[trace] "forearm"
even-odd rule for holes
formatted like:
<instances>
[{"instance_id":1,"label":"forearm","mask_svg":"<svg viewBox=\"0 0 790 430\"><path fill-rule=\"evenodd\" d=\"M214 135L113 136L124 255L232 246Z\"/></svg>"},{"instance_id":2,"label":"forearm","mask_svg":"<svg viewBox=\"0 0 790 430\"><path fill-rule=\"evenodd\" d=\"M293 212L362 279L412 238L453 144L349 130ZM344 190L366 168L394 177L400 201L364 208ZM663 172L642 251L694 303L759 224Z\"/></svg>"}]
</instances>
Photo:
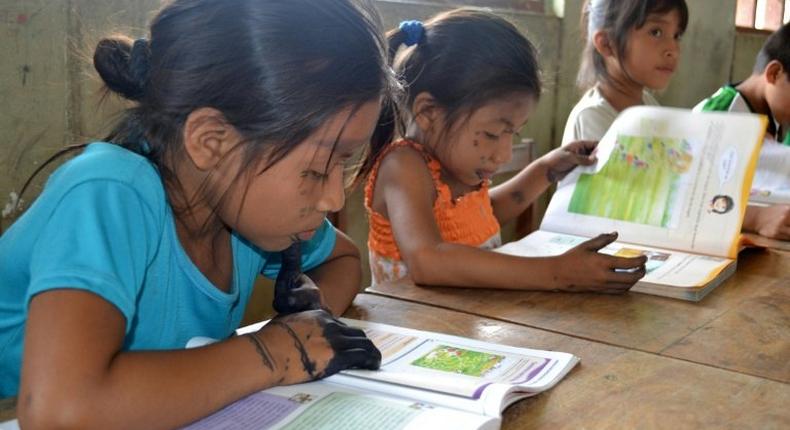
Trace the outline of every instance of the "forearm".
<instances>
[{"instance_id":1,"label":"forearm","mask_svg":"<svg viewBox=\"0 0 790 430\"><path fill-rule=\"evenodd\" d=\"M360 255L349 254L335 257L320 266L306 273L318 286L321 291L323 302L335 316L339 316L346 310L360 290L362 276Z\"/></svg>"},{"instance_id":2,"label":"forearm","mask_svg":"<svg viewBox=\"0 0 790 430\"><path fill-rule=\"evenodd\" d=\"M506 224L520 215L543 193L547 190L551 183L548 178L548 169L544 162L538 160L528 166L511 179L491 189L490 194L495 215L501 224Z\"/></svg>"},{"instance_id":3,"label":"forearm","mask_svg":"<svg viewBox=\"0 0 790 430\"><path fill-rule=\"evenodd\" d=\"M282 372L277 369L283 365L277 363L265 364L247 335L201 348L190 350L121 353L115 356L106 368L95 374L74 374L64 377L52 374L49 383L53 390L38 384L31 390L30 402L20 402L20 419L26 426L46 428L60 426L83 428L171 428L188 424L256 391L276 385Z\"/></svg>"},{"instance_id":4,"label":"forearm","mask_svg":"<svg viewBox=\"0 0 790 430\"><path fill-rule=\"evenodd\" d=\"M742 231L757 233L758 229L758 217L763 207L747 205L742 226Z\"/></svg>"},{"instance_id":5,"label":"forearm","mask_svg":"<svg viewBox=\"0 0 790 430\"><path fill-rule=\"evenodd\" d=\"M563 287L563 283L555 271L558 266L557 257L519 257L492 252L469 246L449 243L441 243L432 249L424 249L407 259L406 263L412 280L416 283L424 285L458 287L510 289L527 290L555 290Z\"/></svg>"}]
</instances>

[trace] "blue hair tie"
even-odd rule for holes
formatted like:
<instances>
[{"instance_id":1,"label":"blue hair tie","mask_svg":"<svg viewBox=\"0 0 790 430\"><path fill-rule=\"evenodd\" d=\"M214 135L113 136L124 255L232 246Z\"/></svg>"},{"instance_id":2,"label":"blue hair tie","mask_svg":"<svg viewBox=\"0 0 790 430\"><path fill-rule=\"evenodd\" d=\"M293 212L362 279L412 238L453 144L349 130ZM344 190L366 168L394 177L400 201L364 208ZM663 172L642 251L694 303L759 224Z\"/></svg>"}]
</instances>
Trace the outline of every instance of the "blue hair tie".
<instances>
[{"instance_id":1,"label":"blue hair tie","mask_svg":"<svg viewBox=\"0 0 790 430\"><path fill-rule=\"evenodd\" d=\"M400 23L399 28L402 31L406 34L406 38L404 42L405 46L411 46L416 44L420 42L423 36L424 32L423 22L416 20L408 20Z\"/></svg>"}]
</instances>

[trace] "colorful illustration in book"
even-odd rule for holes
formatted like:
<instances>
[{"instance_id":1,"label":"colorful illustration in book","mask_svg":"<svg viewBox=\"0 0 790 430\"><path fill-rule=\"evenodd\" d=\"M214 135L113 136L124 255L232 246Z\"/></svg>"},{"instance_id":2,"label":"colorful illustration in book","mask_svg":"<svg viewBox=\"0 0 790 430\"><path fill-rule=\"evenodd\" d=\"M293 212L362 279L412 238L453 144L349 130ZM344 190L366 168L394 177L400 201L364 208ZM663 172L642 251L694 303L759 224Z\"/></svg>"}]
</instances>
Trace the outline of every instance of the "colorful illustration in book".
<instances>
[{"instance_id":1,"label":"colorful illustration in book","mask_svg":"<svg viewBox=\"0 0 790 430\"><path fill-rule=\"evenodd\" d=\"M656 251L644 250L623 247L617 251L614 255L624 257L637 257L643 255L647 256L648 260L645 265L646 267L646 273L649 273L663 265L669 258L671 254Z\"/></svg>"},{"instance_id":2,"label":"colorful illustration in book","mask_svg":"<svg viewBox=\"0 0 790 430\"><path fill-rule=\"evenodd\" d=\"M504 360L505 356L441 345L432 350L427 354L419 358L410 364L411 365L437 370L477 377L482 377L496 367Z\"/></svg>"},{"instance_id":3,"label":"colorful illustration in book","mask_svg":"<svg viewBox=\"0 0 790 430\"><path fill-rule=\"evenodd\" d=\"M656 226L661 227L672 227L675 221L675 212L680 210L679 206L683 177L691 168L693 159L692 146L687 140L660 137L626 136L620 135L617 139L615 146L603 168L595 174L581 174L574 189L568 209L569 212Z\"/></svg>"}]
</instances>

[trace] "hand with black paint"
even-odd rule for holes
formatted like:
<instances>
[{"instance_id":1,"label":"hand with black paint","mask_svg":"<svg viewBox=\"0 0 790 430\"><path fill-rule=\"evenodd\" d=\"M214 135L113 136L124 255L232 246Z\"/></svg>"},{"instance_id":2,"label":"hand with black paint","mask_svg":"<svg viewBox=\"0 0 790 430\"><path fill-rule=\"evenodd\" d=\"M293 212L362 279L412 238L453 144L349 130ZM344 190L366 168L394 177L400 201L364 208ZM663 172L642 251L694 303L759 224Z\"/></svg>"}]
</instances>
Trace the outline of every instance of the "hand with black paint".
<instances>
[{"instance_id":1,"label":"hand with black paint","mask_svg":"<svg viewBox=\"0 0 790 430\"><path fill-rule=\"evenodd\" d=\"M594 141L575 141L551 151L539 159L538 161L546 167L546 179L553 183L561 180L574 169L579 165L586 166L594 164L597 160L594 154L598 142Z\"/></svg>"},{"instance_id":2,"label":"hand with black paint","mask_svg":"<svg viewBox=\"0 0 790 430\"><path fill-rule=\"evenodd\" d=\"M345 369L356 368L375 370L379 368L381 361L381 353L360 329L350 327L323 310L314 310L305 312L277 316L257 332L246 335L254 346L266 368L278 376L277 385L287 385L305 382L329 376Z\"/></svg>"},{"instance_id":3,"label":"hand with black paint","mask_svg":"<svg viewBox=\"0 0 790 430\"><path fill-rule=\"evenodd\" d=\"M281 252L281 268L275 283L273 307L278 314L288 314L324 308L322 304L321 291L310 278L301 272L301 242L294 242L290 247Z\"/></svg>"},{"instance_id":4,"label":"hand with black paint","mask_svg":"<svg viewBox=\"0 0 790 430\"><path fill-rule=\"evenodd\" d=\"M621 257L604 254L599 251L617 239L619 234L615 233L603 234L579 244L558 257L561 261L561 266L568 268L555 278L558 284L557 290L576 292L592 292L614 294L624 293L646 274L646 267L647 257L643 255L636 257Z\"/></svg>"}]
</instances>

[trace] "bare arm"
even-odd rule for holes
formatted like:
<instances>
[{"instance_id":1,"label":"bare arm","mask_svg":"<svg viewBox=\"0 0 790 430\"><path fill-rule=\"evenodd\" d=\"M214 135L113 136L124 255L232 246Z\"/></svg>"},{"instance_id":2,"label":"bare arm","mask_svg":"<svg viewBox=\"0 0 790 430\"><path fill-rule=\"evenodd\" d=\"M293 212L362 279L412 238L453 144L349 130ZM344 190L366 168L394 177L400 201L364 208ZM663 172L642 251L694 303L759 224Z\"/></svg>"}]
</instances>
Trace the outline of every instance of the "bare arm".
<instances>
[{"instance_id":1,"label":"bare arm","mask_svg":"<svg viewBox=\"0 0 790 430\"><path fill-rule=\"evenodd\" d=\"M187 424L253 392L275 385L307 381L343 366L361 365L371 368L377 367L376 355L368 351L366 357L355 352L353 357L335 346L342 337L342 342L355 343L357 348L368 340L337 325L325 311L314 311L276 319L279 323L268 325L254 335L239 336L205 347L187 350L132 352L122 352L125 319L116 307L93 293L70 289L43 292L32 299L26 327L24 357L18 405L19 422L26 428L170 428ZM313 365L311 373L300 365L301 350L305 352ZM347 342L351 335L355 342Z\"/></svg>"},{"instance_id":2,"label":"bare arm","mask_svg":"<svg viewBox=\"0 0 790 430\"><path fill-rule=\"evenodd\" d=\"M743 223L743 230L749 232L753 232L769 238L784 240L790 240L790 205L773 205L768 207L752 206L747 206Z\"/></svg>"},{"instance_id":3,"label":"bare arm","mask_svg":"<svg viewBox=\"0 0 790 430\"><path fill-rule=\"evenodd\" d=\"M551 151L530 164L515 176L499 186L492 188L490 194L495 215L501 224L505 224L511 221L522 213L552 184L558 181L573 170L578 165L592 165L596 159L592 154L598 142L590 141L576 141Z\"/></svg>"},{"instance_id":4,"label":"bare arm","mask_svg":"<svg viewBox=\"0 0 790 430\"><path fill-rule=\"evenodd\" d=\"M306 274L320 287L323 303L335 316L340 315L346 310L360 290L362 277L360 253L358 249L348 236L338 230L335 247L330 255L324 263L310 271Z\"/></svg>"},{"instance_id":5,"label":"bare arm","mask_svg":"<svg viewBox=\"0 0 790 430\"><path fill-rule=\"evenodd\" d=\"M543 290L566 290L570 291L589 290L607 292L624 291L644 275L644 257L629 259L598 254L598 250L615 237L598 238L585 243L561 256L540 258L524 258L495 253L468 246L443 242L433 215L434 187L430 174L421 157L412 151L394 151L382 162L374 195L374 208L390 220L396 241L413 280L419 284L472 287ZM635 273L617 273L613 268L637 268Z\"/></svg>"},{"instance_id":6,"label":"bare arm","mask_svg":"<svg viewBox=\"0 0 790 430\"><path fill-rule=\"evenodd\" d=\"M506 224L522 214L552 184L547 177L548 167L545 162L541 162L542 158L531 163L512 178L490 190L490 194L494 213L500 224Z\"/></svg>"}]
</instances>

